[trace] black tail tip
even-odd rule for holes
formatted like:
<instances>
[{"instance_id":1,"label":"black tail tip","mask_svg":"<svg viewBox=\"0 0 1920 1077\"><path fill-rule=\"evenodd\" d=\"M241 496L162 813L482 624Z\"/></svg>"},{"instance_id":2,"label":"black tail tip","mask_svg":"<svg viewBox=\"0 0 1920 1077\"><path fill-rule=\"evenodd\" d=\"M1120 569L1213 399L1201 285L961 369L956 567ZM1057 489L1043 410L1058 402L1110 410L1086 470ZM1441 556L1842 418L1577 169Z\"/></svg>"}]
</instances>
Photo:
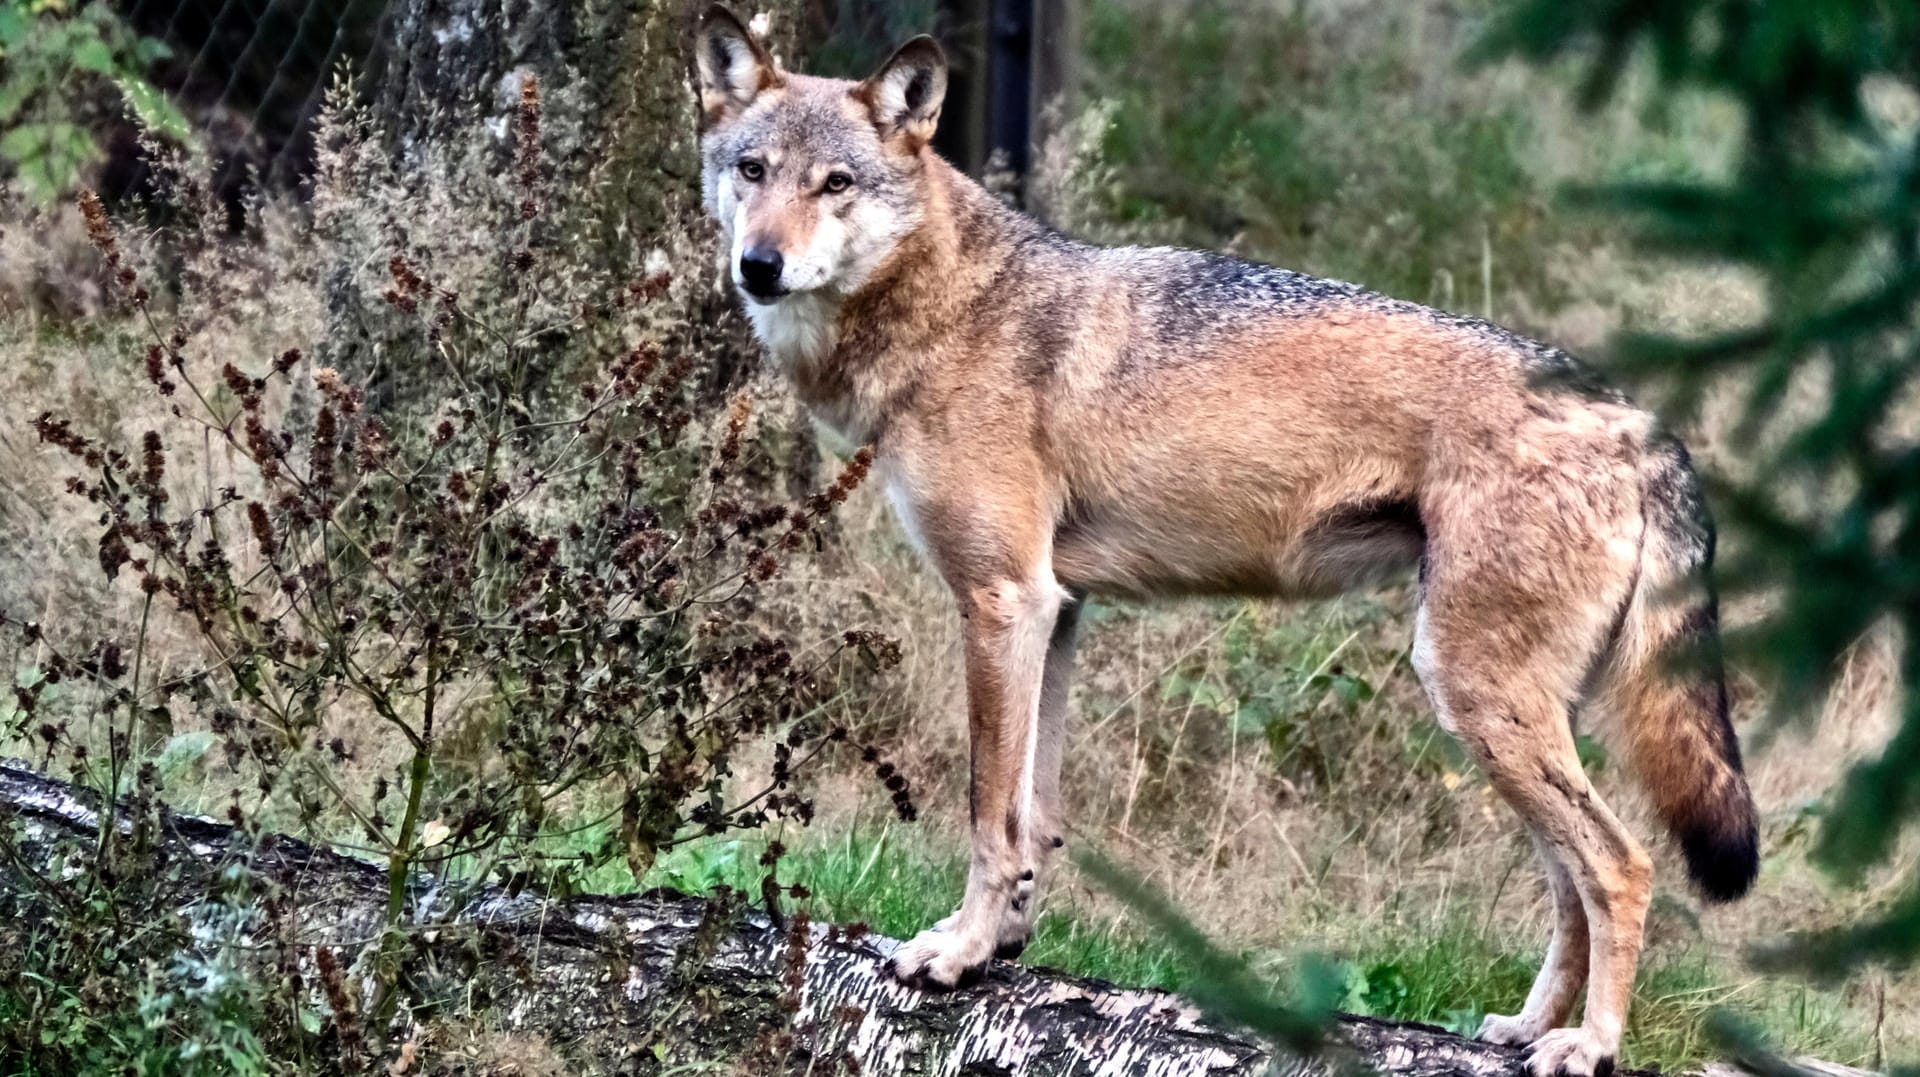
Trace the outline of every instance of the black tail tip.
<instances>
[{"instance_id":1,"label":"black tail tip","mask_svg":"<svg viewBox=\"0 0 1920 1077\"><path fill-rule=\"evenodd\" d=\"M1738 900L1749 891L1757 875L1759 865L1758 830L1749 823L1728 828L1690 829L1680 835L1680 841L1691 880L1706 900L1717 904Z\"/></svg>"}]
</instances>

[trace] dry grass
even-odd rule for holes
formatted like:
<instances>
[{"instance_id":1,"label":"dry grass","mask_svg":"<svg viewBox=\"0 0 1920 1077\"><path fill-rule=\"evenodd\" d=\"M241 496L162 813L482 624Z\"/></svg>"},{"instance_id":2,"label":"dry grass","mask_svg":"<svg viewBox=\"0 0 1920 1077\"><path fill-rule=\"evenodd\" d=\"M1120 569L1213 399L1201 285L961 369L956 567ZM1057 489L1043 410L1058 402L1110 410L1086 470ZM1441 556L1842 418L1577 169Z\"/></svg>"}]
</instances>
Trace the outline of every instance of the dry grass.
<instances>
[{"instance_id":1,"label":"dry grass","mask_svg":"<svg viewBox=\"0 0 1920 1077\"><path fill-rule=\"evenodd\" d=\"M1410 632L1408 587L1319 606L1209 605L1110 608L1087 627L1077 676L1065 781L1073 840L1094 843L1153 885L1176 895L1195 921L1229 946L1270 961L1303 949L1349 950L1372 938L1437 928L1463 916L1487 926L1508 950L1538 952L1548 925L1542 884L1516 820L1463 765L1416 766L1407 749L1431 728L1429 709L1403 659ZM1595 776L1602 793L1655 849L1659 868L1648 961L1700 954L1719 969L1726 1002L1779 1009L1793 992L1744 969L1741 954L1791 931L1844 923L1885 899L1917 863L1915 848L1863 890L1839 890L1806 861L1811 807L1890 734L1898 697L1891 640L1876 636L1856 649L1822 715L1765 738L1767 690L1751 671L1733 670L1736 710L1762 815L1767 859L1755 894L1730 908L1700 908L1630 776L1611 763ZM945 591L900 539L877 495L868 495L847 518L849 554L806 585L821 610L859 609L907 643L906 672L874 714L913 755L930 842L958 850L964 841L965 729L957 622ZM1515 324L1582 354L1604 357L1609 337L1623 328L1699 334L1744 323L1762 308L1755 283L1727 271L1638 257L1622 244L1581 242L1554 248L1537 288L1499 274L1503 289L1486 300ZM1480 77L1486 93L1537 105L1528 157L1542 191L1570 178L1614 175L1662 162L1705 172L1721 167L1732 118L1707 102L1683 103L1658 130L1619 110L1597 120L1573 113L1562 82L1506 67ZM1334 651L1377 692L1356 708L1319 707L1313 718L1345 754L1337 781L1305 777L1261 735L1176 683L1200 679L1230 698L1263 690L1261 660L1304 669ZM1847 983L1812 989L1818 1004L1838 1011L1855 1064L1920 1053L1920 1029L1885 1015L1920 1012L1920 976L1865 970ZM1045 154L1044 202L1078 231L1131 238L1091 208L1115 182L1112 167L1094 158L1108 107L1097 101ZM1742 460L1728 438L1738 387L1727 387L1694 416L1674 416L1704 469L1739 478ZM1126 922L1130 913L1067 868L1054 893L1083 914ZM1249 632L1269 642L1257 655L1232 658L1227 637ZM1775 1011L1758 1016L1791 1039L1796 1017ZM869 810L854 800L823 828L829 832ZM1751 604L1727 611L1734 627L1761 611Z\"/></svg>"},{"instance_id":2,"label":"dry grass","mask_svg":"<svg viewBox=\"0 0 1920 1077\"><path fill-rule=\"evenodd\" d=\"M1433 734L1429 712L1404 658L1410 631L1410 590L1405 586L1309 608L1246 604L1104 607L1087 627L1074 697L1065 784L1073 842L1093 844L1180 902L1206 931L1275 971L1300 949L1348 951L1384 936L1410 937L1466 917L1511 951L1537 951L1547 926L1544 892L1515 819ZM40 221L11 218L0 234L0 347L11 359L0 371L0 607L112 623L134 616L134 594L97 586L87 518L55 495L60 469L27 433L26 422L51 402L129 443L158 416L125 406L139 377L132 331L94 318L82 332L50 331L55 318L96 312L101 294L70 211ZM964 841L966 749L958 622L943 586L906 546L877 490L859 492L824 558L803 560L777 584L779 615L835 628L875 627L902 640L905 659L882 695L839 698L834 718L895 745L917 790L926 847L959 851ZM1915 850L1874 887L1837 891L1805 862L1807 808L1888 735L1897 694L1888 638L1863 640L1820 720L1752 752L1750 769L1764 820L1768 858L1755 895L1734 907L1701 911L1685 893L1675 858L1662 845L1650 956L1703 950L1723 965L1733 999L1761 998L1738 955L1782 930L1841 923L1884 897L1892 877L1913 872ZM1714 269L1650 263L1613 244L1558 247L1542 260L1552 277L1537 288L1515 283L1485 298L1517 324L1582 353L1599 354L1619 327L1701 331L1744 321L1760 302L1751 283ZM251 244L213 241L186 275L207 290L192 357L209 379L227 357L253 361L324 334L324 282L266 267L323 264L269 214ZM1505 69L1484 77L1490 93L1541 102L1534 158L1543 190L1565 175L1601 173L1632 157L1712 145L1725 126L1709 109L1668 132L1648 134L1619 119L1598 126L1570 115L1555 85ZM1877 1015L1920 1012L1920 979L1869 971L1820 995L1846 1013L1862 1060L1920 1054L1920 1029ZM1099 224L1084 208L1111 174L1088 166L1098 118L1052 150L1048 202L1084 230ZM832 836L889 812L873 783L850 773L824 780L817 834ZM1723 404L1684 424L1704 467L1738 473ZM1054 894L1086 916L1128 922L1129 911L1065 867ZM456 190L445 188L427 205L372 206L370 216L423 209L439 221L449 261L481 255L460 248ZM1596 780L1639 835L1656 834L1629 778L1608 764ZM372 769L391 766L390 747L350 713L333 723ZM1347 705L1301 686L1336 667L1370 686L1372 697ZM1296 732L1280 748L1240 705L1274 698ZM1740 725L1751 741L1765 702L1764 685L1736 670ZM775 429L794 421L782 388L768 382L755 392ZM199 483L229 482L230 465L213 452L197 462ZM671 258L692 265L698 236L679 236ZM495 1043L478 1043L475 1057L514 1054ZM181 632L177 662L191 657Z\"/></svg>"}]
</instances>

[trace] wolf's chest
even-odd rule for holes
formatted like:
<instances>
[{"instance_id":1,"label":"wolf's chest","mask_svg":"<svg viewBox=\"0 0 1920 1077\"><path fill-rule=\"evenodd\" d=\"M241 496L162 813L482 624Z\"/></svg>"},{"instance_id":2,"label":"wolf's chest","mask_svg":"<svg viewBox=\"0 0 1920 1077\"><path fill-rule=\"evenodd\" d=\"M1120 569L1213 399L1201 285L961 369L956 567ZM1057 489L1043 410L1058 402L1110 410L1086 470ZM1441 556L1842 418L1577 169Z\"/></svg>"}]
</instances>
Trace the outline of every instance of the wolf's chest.
<instances>
[{"instance_id":1,"label":"wolf's chest","mask_svg":"<svg viewBox=\"0 0 1920 1077\"><path fill-rule=\"evenodd\" d=\"M825 393L807 391L810 384L818 384L822 367L833 361L832 354L838 341L836 324L839 308L834 302L811 294L797 294L770 305L749 304L746 309L757 336L777 368L800 383L804 399L825 447L839 455L848 456L874 437L874 420L857 395L837 390Z\"/></svg>"},{"instance_id":2,"label":"wolf's chest","mask_svg":"<svg viewBox=\"0 0 1920 1077\"><path fill-rule=\"evenodd\" d=\"M779 302L771 304L748 303L746 309L756 335L776 364L785 370L824 358L833 347L836 339L835 325L838 312L837 305L822 297L804 293L789 296Z\"/></svg>"}]
</instances>

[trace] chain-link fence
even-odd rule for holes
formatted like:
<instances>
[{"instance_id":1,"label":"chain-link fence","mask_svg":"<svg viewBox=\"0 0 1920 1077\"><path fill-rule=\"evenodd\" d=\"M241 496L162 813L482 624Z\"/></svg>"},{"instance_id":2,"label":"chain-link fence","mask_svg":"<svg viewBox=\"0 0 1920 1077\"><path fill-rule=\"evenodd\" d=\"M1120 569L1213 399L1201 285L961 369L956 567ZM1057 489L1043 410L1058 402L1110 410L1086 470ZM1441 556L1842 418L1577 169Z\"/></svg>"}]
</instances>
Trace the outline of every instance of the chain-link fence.
<instances>
[{"instance_id":1,"label":"chain-link fence","mask_svg":"<svg viewBox=\"0 0 1920 1077\"><path fill-rule=\"evenodd\" d=\"M61 201L83 182L116 196L138 190L147 169L138 145L141 127L205 149L217 186L229 196L254 183L285 188L304 174L312 159L312 127L331 81L345 72L370 83L381 76L393 0L0 0L0 173L36 202Z\"/></svg>"},{"instance_id":2,"label":"chain-link fence","mask_svg":"<svg viewBox=\"0 0 1920 1077\"><path fill-rule=\"evenodd\" d=\"M268 184L283 184L302 174L312 158L311 129L330 81L343 71L368 80L378 79L384 62L391 0L121 0L115 5L135 32L164 44L168 55L153 67L149 78L176 102L207 138L215 159L230 168L251 170Z\"/></svg>"},{"instance_id":3,"label":"chain-link fence","mask_svg":"<svg viewBox=\"0 0 1920 1077\"><path fill-rule=\"evenodd\" d=\"M148 173L138 140L143 125L204 148L216 187L233 202L255 185L294 189L313 163L313 128L331 84L345 76L373 97L395 67L418 62L424 33L428 50L450 55L470 46L462 37L526 38L517 47L564 51L574 17L566 2L506 4L484 0L0 0L0 178L12 179L38 202L61 201L83 182L113 197L138 191ZM797 17L809 68L853 77L873 68L893 45L915 31L935 29L953 58L953 78L938 147L950 158L976 173L993 160L1022 173L1049 103L1070 87L1076 4L1061 0L806 0ZM690 0L638 0L641 10L651 3L693 8Z\"/></svg>"}]
</instances>

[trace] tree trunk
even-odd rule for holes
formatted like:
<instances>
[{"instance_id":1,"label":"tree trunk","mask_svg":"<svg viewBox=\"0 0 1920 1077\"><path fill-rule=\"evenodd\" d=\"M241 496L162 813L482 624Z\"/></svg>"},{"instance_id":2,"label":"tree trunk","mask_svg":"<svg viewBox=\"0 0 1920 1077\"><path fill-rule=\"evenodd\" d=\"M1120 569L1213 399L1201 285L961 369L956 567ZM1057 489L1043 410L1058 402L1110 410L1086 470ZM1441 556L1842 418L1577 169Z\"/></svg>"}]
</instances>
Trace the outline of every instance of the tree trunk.
<instances>
[{"instance_id":1,"label":"tree trunk","mask_svg":"<svg viewBox=\"0 0 1920 1077\"><path fill-rule=\"evenodd\" d=\"M384 48L389 61L374 95L379 125L402 170L426 167L430 147L463 144L482 130L493 140L496 164L507 163L523 78L537 75L541 96L541 137L553 206L568 223L561 231L596 242L612 267L634 268L663 230L701 226L695 104L689 79L690 13L700 5L684 0L395 0ZM743 8L772 14L771 46L790 62L796 45L798 0L766 0Z\"/></svg>"},{"instance_id":2,"label":"tree trunk","mask_svg":"<svg viewBox=\"0 0 1920 1077\"><path fill-rule=\"evenodd\" d=\"M1522 1053L1423 1026L1347 1016L1337 1019L1331 1051L1313 1059L1289 1058L1201 1013L1174 995L1000 963L973 989L927 996L894 985L881 971L895 941L827 925L775 926L765 915L661 890L633 896L552 898L488 888L456 911L428 879L412 889L420 972L407 979L419 995L441 999L465 998L469 1016L491 1027L543 1038L591 1073L656 1073L682 1062L746 1059L743 1072L855 1073L884 1077L935 1075L1066 1077L1330 1076L1355 1057L1377 1073L1413 1077L1522 1077ZM185 894L212 896L224 868L241 861L297 904L301 952L329 946L347 967L377 939L387 892L382 868L283 836L258 840L205 818L166 814L160 827L163 858L183 878ZM97 821L92 795L28 771L0 766L0 820L14 820L29 860L51 861L57 844L92 837ZM0 868L0 888L19 888L17 869Z\"/></svg>"},{"instance_id":3,"label":"tree trunk","mask_svg":"<svg viewBox=\"0 0 1920 1077\"><path fill-rule=\"evenodd\" d=\"M701 227L692 99L683 68L683 5L652 0L393 0L381 49L386 61L369 93L377 133L399 177L416 188L448 182L442 173L476 176L507 174L511 168L522 85L531 76L539 85L544 225L617 281L637 273L651 247L670 244L663 234ZM372 250L350 244L340 250L328 286L328 327L319 361L373 386L376 407L418 390L411 371L386 369L383 342L369 330L385 284L382 276L393 235L371 235ZM414 222L402 220L394 225L403 234Z\"/></svg>"},{"instance_id":4,"label":"tree trunk","mask_svg":"<svg viewBox=\"0 0 1920 1077\"><path fill-rule=\"evenodd\" d=\"M695 103L688 75L693 0L392 0L382 48L385 63L370 93L373 130L401 187L462 192L477 177L512 175L522 89L529 77L538 85L538 244L567 250L566 266L609 284L596 301L611 301L622 285L667 267L680 282L667 297L676 314L658 319L668 352L695 352L694 396L701 408L716 409L754 371L759 353L712 251L714 228L702 206ZM441 227L444 222L401 214L387 225L341 238L326 283L327 328L311 362L343 371L349 380L366 386L375 409L431 407L443 397L433 369L420 370L413 325L399 347L384 337L388 258ZM751 8L771 13L770 44L788 58L796 51L799 0L762 0ZM542 363L528 392L552 389L572 397L577 372L561 360ZM779 451L789 490L804 491L813 485L813 452ZM763 427L778 449L800 444L797 414ZM446 283L471 303L473 284L456 279ZM292 423L298 435L309 406Z\"/></svg>"}]
</instances>

